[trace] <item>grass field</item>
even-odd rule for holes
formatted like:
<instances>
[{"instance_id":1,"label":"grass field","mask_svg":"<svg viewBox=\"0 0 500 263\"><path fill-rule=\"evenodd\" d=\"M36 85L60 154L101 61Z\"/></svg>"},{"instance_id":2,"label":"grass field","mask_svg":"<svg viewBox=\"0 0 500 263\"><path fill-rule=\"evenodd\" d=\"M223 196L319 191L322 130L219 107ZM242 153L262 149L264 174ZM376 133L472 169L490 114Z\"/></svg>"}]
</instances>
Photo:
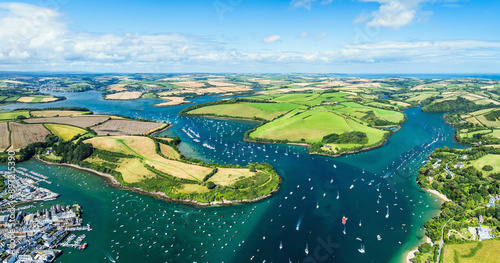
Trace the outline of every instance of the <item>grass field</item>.
<instances>
[{"instance_id":1,"label":"grass field","mask_svg":"<svg viewBox=\"0 0 500 263\"><path fill-rule=\"evenodd\" d=\"M13 122L9 122L9 128L11 132L10 136L11 140L11 145L10 150L18 151L20 149L25 147L29 144L35 142L40 142L45 140L46 135L50 134L48 130L41 124L21 124Z\"/></svg>"},{"instance_id":2,"label":"grass field","mask_svg":"<svg viewBox=\"0 0 500 263\"><path fill-rule=\"evenodd\" d=\"M29 118L29 111L14 111L12 112L4 112L0 113L0 120L9 120L17 118L17 116L24 116L28 118Z\"/></svg>"},{"instance_id":3,"label":"grass field","mask_svg":"<svg viewBox=\"0 0 500 263\"><path fill-rule=\"evenodd\" d=\"M336 112L354 115L356 118L360 118L365 115L369 111L373 111L377 117L381 118L394 123L398 123L404 120L404 114L400 112L388 110L372 107L367 106L352 102L345 102L340 105L347 106L344 108L339 108L335 110Z\"/></svg>"},{"instance_id":4,"label":"grass field","mask_svg":"<svg viewBox=\"0 0 500 263\"><path fill-rule=\"evenodd\" d=\"M31 111L30 114L33 117L53 117L62 116L60 117L67 116L75 116L84 115L90 113L90 112L78 111L74 111L54 110L44 110L42 111Z\"/></svg>"},{"instance_id":5,"label":"grass field","mask_svg":"<svg viewBox=\"0 0 500 263\"><path fill-rule=\"evenodd\" d=\"M471 162L471 165L475 167L477 170L482 171L484 175L488 175L491 173L499 173L500 171L500 155L489 154L484 156L480 158ZM493 169L492 171L483 171L482 168L486 165L490 165L494 168Z\"/></svg>"},{"instance_id":6,"label":"grass field","mask_svg":"<svg viewBox=\"0 0 500 263\"><path fill-rule=\"evenodd\" d=\"M158 128L165 125L163 123L151 122L144 122L132 120L110 120L102 124L92 128L92 129L96 131L98 135L136 135L148 133L150 131Z\"/></svg>"},{"instance_id":7,"label":"grass field","mask_svg":"<svg viewBox=\"0 0 500 263\"><path fill-rule=\"evenodd\" d=\"M413 96L406 100L409 102L418 102L426 99L430 97L435 96L439 94L438 92L420 92L422 93L417 93L417 95L415 96Z\"/></svg>"},{"instance_id":8,"label":"grass field","mask_svg":"<svg viewBox=\"0 0 500 263\"><path fill-rule=\"evenodd\" d=\"M7 122L0 122L0 152L2 152L6 150L9 146L9 134L10 136L7 126Z\"/></svg>"},{"instance_id":9,"label":"grass field","mask_svg":"<svg viewBox=\"0 0 500 263\"><path fill-rule=\"evenodd\" d=\"M96 125L97 124L105 121L109 119L111 117L107 116L79 116L75 117L56 117L40 118L26 119L25 122L30 123L51 123L66 124L80 127L85 128Z\"/></svg>"},{"instance_id":10,"label":"grass field","mask_svg":"<svg viewBox=\"0 0 500 263\"><path fill-rule=\"evenodd\" d=\"M500 246L500 240L485 240L481 241L482 247L478 247L479 242L474 242L459 244L451 244L445 246L444 255L444 263L478 263L476 262L485 263L495 263L499 262L499 257L498 250ZM479 248L475 253L473 248Z\"/></svg>"},{"instance_id":11,"label":"grass field","mask_svg":"<svg viewBox=\"0 0 500 263\"><path fill-rule=\"evenodd\" d=\"M196 109L188 112L188 114L207 115L218 116L235 117L251 119L255 117L267 120L271 120L282 114L287 112L286 108L293 108L286 105L276 105L270 106L272 104L266 103L238 103L236 104L225 104L209 106ZM286 110L267 111L273 109L273 106L277 109L282 108ZM262 105L264 104L270 104L268 105Z\"/></svg>"},{"instance_id":12,"label":"grass field","mask_svg":"<svg viewBox=\"0 0 500 263\"><path fill-rule=\"evenodd\" d=\"M75 136L81 134L85 134L87 131L81 128L76 127L74 126L59 124L53 124L48 123L43 125L48 129L55 135L61 138L66 141L70 140Z\"/></svg>"},{"instance_id":13,"label":"grass field","mask_svg":"<svg viewBox=\"0 0 500 263\"><path fill-rule=\"evenodd\" d=\"M350 131L351 129L343 117L342 117L319 107L313 110L305 111L296 115L297 109L280 118L257 128L257 129L249 135L253 138L261 138L277 140L287 140L299 142L302 138L307 142L316 142L321 140L326 135L333 133L339 134L345 132Z\"/></svg>"}]
</instances>

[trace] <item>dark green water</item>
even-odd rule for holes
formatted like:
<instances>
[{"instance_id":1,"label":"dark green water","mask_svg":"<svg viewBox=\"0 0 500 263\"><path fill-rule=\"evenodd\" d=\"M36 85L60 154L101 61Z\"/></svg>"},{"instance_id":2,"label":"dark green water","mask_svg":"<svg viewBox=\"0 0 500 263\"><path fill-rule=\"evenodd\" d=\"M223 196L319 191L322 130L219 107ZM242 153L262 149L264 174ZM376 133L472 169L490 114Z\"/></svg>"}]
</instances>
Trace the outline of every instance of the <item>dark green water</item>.
<instances>
[{"instance_id":1,"label":"dark green water","mask_svg":"<svg viewBox=\"0 0 500 263\"><path fill-rule=\"evenodd\" d=\"M90 222L94 230L87 233L88 250L82 251L65 249L58 262L212 262L249 262L252 257L254 262L298 262L401 262L407 251L415 247L423 236L423 222L433 216L439 209L439 200L415 186L416 173L429 153L437 147L460 147L452 139L453 129L445 124L439 114L424 114L417 108L405 110L408 118L402 129L392 136L384 146L367 152L336 158L307 155L307 149L298 146L266 145L242 142L243 133L257 124L253 122L216 120L190 117L177 117L177 112L185 106L165 108L150 107L156 101L142 100L119 102L102 100L98 92L64 94L69 100L51 103L49 107L66 106L83 106L101 114L118 114L173 122L175 126L163 133L180 136L182 140L181 150L187 155L209 161L244 165L250 162L270 162L283 178L282 189L272 197L257 203L224 207L201 208L169 203L150 197L110 187L99 176L65 167L47 166L33 160L19 165L49 176L53 184L43 186L61 194L58 199L44 205L80 203L84 210L84 222ZM180 129L191 129L201 142L196 142ZM219 99L213 96L194 100L204 102ZM348 218L343 235L342 215ZM362 243L365 247L366 254L357 252ZM11 109L26 105L9 105L2 108ZM307 243L310 252L308 257L304 251ZM215 150L202 146L203 143L213 146ZM35 107L47 107L49 104L40 104ZM389 206L389 218L385 217ZM284 247L280 251L280 241ZM377 235L383 238L377 241Z\"/></svg>"}]
</instances>

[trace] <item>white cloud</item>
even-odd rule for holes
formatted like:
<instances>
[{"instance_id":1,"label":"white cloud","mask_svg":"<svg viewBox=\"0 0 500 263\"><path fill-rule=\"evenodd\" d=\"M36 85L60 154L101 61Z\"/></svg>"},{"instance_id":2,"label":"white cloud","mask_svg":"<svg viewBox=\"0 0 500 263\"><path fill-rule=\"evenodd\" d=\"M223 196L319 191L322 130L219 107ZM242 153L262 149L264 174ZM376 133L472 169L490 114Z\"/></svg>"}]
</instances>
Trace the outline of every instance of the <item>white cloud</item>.
<instances>
[{"instance_id":1,"label":"white cloud","mask_svg":"<svg viewBox=\"0 0 500 263\"><path fill-rule=\"evenodd\" d=\"M291 6L296 8L301 7L303 7L309 10L310 10L312 3L316 1L317 0L292 0L290 3Z\"/></svg>"},{"instance_id":2,"label":"white cloud","mask_svg":"<svg viewBox=\"0 0 500 263\"><path fill-rule=\"evenodd\" d=\"M277 35L268 35L264 37L262 41L265 43L273 43L278 41L282 41L282 40L281 36Z\"/></svg>"},{"instance_id":3,"label":"white cloud","mask_svg":"<svg viewBox=\"0 0 500 263\"><path fill-rule=\"evenodd\" d=\"M301 33L299 37L301 38L305 38L308 37L308 33L309 32L305 31Z\"/></svg>"},{"instance_id":4,"label":"white cloud","mask_svg":"<svg viewBox=\"0 0 500 263\"><path fill-rule=\"evenodd\" d=\"M297 8L301 7L305 8L309 10L311 9L313 3L317 1L318 0L293 0L290 2L290 6ZM328 5L332 3L334 1L332 0L322 0L320 3L320 5Z\"/></svg>"},{"instance_id":5,"label":"white cloud","mask_svg":"<svg viewBox=\"0 0 500 263\"><path fill-rule=\"evenodd\" d=\"M378 27L388 27L396 29L409 25L413 21L415 20L420 13L420 7L422 3L436 1L434 0L360 0L363 2L373 2L380 3L379 9L371 13L372 20L367 23L368 26ZM423 14L427 15L432 14L432 12L428 11ZM360 20L359 17L354 21Z\"/></svg>"}]
</instances>

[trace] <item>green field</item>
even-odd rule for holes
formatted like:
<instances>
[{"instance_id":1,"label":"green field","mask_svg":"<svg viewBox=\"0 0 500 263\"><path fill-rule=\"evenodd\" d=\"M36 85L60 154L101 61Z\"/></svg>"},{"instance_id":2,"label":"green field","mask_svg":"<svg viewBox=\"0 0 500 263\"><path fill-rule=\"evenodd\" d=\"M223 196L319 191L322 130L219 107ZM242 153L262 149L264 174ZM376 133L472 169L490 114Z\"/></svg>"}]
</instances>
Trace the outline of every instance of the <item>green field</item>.
<instances>
[{"instance_id":1,"label":"green field","mask_svg":"<svg viewBox=\"0 0 500 263\"><path fill-rule=\"evenodd\" d=\"M495 263L499 262L499 254L500 240L485 240L480 242L474 242L459 244L451 244L445 246L444 255L444 263L475 263L479 262L484 263Z\"/></svg>"},{"instance_id":2,"label":"green field","mask_svg":"<svg viewBox=\"0 0 500 263\"><path fill-rule=\"evenodd\" d=\"M206 115L224 117L235 117L251 119L255 117L267 120L271 120L293 109L300 107L300 105L298 105L287 103L239 103L235 104L222 104L199 108L188 112L188 114L202 115Z\"/></svg>"},{"instance_id":3,"label":"green field","mask_svg":"<svg viewBox=\"0 0 500 263\"><path fill-rule=\"evenodd\" d=\"M333 133L342 133L350 130L349 126L346 122L344 118L332 112L327 111L320 107L315 108L317 109L305 111L296 115L295 114L298 110L293 111L282 117L272 122L259 127L255 131L250 134L250 138L258 138L278 140L283 140L287 139L290 141L300 142L302 138L307 142L316 142L321 140L326 135Z\"/></svg>"},{"instance_id":4,"label":"green field","mask_svg":"<svg viewBox=\"0 0 500 263\"><path fill-rule=\"evenodd\" d=\"M500 171L500 155L490 154L483 156L480 158L471 162L471 165L475 167L477 170L482 171L484 175L487 175L491 173L499 173ZM490 165L494 168L493 169L492 171L483 171L482 168L486 165Z\"/></svg>"},{"instance_id":5,"label":"green field","mask_svg":"<svg viewBox=\"0 0 500 263\"><path fill-rule=\"evenodd\" d=\"M61 124L55 124L47 123L43 125L53 134L61 138L66 141L70 140L75 136L81 134L85 134L87 131L81 128L73 126Z\"/></svg>"},{"instance_id":6,"label":"green field","mask_svg":"<svg viewBox=\"0 0 500 263\"><path fill-rule=\"evenodd\" d=\"M404 120L404 114L400 112L388 110L372 107L367 106L352 102L345 102L340 105L346 106L343 108L339 108L334 111L339 113L343 113L349 115L349 114L359 119L365 116L368 111L373 111L377 117L378 117L393 123L399 123Z\"/></svg>"},{"instance_id":7,"label":"green field","mask_svg":"<svg viewBox=\"0 0 500 263\"><path fill-rule=\"evenodd\" d=\"M37 103L42 101L45 97L36 97L29 103Z\"/></svg>"},{"instance_id":8,"label":"green field","mask_svg":"<svg viewBox=\"0 0 500 263\"><path fill-rule=\"evenodd\" d=\"M30 118L29 111L14 111L12 112L4 112L0 113L0 120L8 120L17 118L17 116L25 116L26 118Z\"/></svg>"},{"instance_id":9,"label":"green field","mask_svg":"<svg viewBox=\"0 0 500 263\"><path fill-rule=\"evenodd\" d=\"M19 96L12 96L14 97L10 97L6 99L4 99L4 102L12 102L16 101L21 97Z\"/></svg>"}]
</instances>

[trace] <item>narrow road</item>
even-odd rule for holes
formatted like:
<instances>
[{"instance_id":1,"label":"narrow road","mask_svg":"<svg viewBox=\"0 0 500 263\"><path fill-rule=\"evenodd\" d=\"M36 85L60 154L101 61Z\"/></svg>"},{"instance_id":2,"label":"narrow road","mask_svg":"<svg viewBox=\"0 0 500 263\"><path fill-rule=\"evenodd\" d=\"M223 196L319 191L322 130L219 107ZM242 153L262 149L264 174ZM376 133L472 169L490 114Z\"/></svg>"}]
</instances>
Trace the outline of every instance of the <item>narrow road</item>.
<instances>
[{"instance_id":1,"label":"narrow road","mask_svg":"<svg viewBox=\"0 0 500 263\"><path fill-rule=\"evenodd\" d=\"M442 230L442 234L441 239L439 245L439 249L438 253L437 260L436 262L440 263L440 258L442 247L444 243L443 236L444 238L444 228L445 228L447 224L452 218L451 218L443 225Z\"/></svg>"}]
</instances>

